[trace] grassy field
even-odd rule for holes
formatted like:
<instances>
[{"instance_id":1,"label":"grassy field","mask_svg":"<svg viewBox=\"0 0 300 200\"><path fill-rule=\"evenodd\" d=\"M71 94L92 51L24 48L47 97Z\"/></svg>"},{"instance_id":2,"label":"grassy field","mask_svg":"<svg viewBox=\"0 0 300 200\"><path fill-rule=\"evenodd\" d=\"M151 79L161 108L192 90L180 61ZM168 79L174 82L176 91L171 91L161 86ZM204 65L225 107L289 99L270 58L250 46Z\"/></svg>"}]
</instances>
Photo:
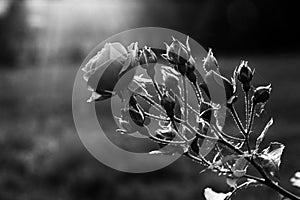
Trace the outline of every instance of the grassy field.
<instances>
[{"instance_id":1,"label":"grassy field","mask_svg":"<svg viewBox=\"0 0 300 200\"><path fill-rule=\"evenodd\" d=\"M129 174L118 172L103 165L94 159L85 149L81 143L74 127L72 115L72 92L73 82L78 68L69 66L58 66L32 67L22 67L18 69L0 71L0 171L0 200L37 199L42 200L59 199L63 200L86 199L139 199L143 200L184 199L203 199L203 188L207 186L214 187L218 190L226 190L225 180L209 173L199 175L200 167L185 158L180 159L170 166L159 171L145 174ZM272 97L261 120L265 124L272 115L276 121L269 133L266 141L275 140L284 143L287 147L284 153L281 171L283 185L290 189L289 179L300 167L300 152L298 147L300 139L300 118L298 104L300 97L299 89L300 85L299 72L300 60L298 55L278 55L274 56L253 56L247 57L251 66L256 68L257 77L256 83L273 83ZM242 198L246 200L257 199L277 199L276 193L266 188L255 188L240 193L235 199ZM239 62L239 58L220 58L219 61L225 74L229 74Z\"/></svg>"}]
</instances>

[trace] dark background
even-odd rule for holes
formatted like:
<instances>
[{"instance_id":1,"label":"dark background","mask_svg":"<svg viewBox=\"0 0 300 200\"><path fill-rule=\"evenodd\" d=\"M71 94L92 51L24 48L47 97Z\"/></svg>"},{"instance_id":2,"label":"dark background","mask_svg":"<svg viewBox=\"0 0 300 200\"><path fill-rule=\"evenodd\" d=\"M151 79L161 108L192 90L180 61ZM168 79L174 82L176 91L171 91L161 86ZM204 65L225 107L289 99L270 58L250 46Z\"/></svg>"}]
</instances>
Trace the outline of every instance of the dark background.
<instances>
[{"instance_id":1,"label":"dark background","mask_svg":"<svg viewBox=\"0 0 300 200\"><path fill-rule=\"evenodd\" d=\"M221 192L229 189L224 179L209 173L198 175L202 168L185 158L181 158L167 168L147 174L128 174L116 171L101 164L88 153L79 140L73 123L71 102L73 82L81 63L90 50L100 42L112 35L128 29L146 26L157 26L176 30L189 35L207 49L212 47L221 67L221 71L228 76L242 58L249 61L250 66L256 68L256 83L273 83L272 97L262 118L256 124L266 123L270 117L274 116L275 122L264 145L269 141L275 140L286 144L281 170L281 184L291 190L298 192L290 186L289 179L300 167L299 141L300 119L298 104L300 98L299 89L300 85L299 72L299 12L293 2L285 1L235 0L188 1L158 0L154 1L140 0L102 0L98 1L54 0L0 0L0 200L30 199L63 199L141 199L145 200L182 199L203 199L203 188L210 186ZM240 192L235 199L274 199L278 198L275 192L266 188L256 188Z\"/></svg>"}]
</instances>

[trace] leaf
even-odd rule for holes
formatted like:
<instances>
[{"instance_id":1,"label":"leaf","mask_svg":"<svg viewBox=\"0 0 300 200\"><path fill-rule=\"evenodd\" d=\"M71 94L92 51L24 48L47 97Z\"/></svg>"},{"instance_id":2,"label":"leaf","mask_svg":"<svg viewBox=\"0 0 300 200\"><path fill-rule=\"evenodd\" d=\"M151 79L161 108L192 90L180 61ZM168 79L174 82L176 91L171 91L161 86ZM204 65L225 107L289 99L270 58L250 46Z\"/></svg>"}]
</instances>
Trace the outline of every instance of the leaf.
<instances>
[{"instance_id":1,"label":"leaf","mask_svg":"<svg viewBox=\"0 0 300 200\"><path fill-rule=\"evenodd\" d=\"M211 100L215 103L219 104L223 104L225 103L235 94L236 90L235 86L226 78L222 76L218 73L212 70L208 72L207 73L204 79L205 79L205 82L208 86L208 88L213 90L214 92L214 94L220 94L218 95L213 95Z\"/></svg>"},{"instance_id":2,"label":"leaf","mask_svg":"<svg viewBox=\"0 0 300 200\"><path fill-rule=\"evenodd\" d=\"M256 149L258 149L264 138L267 132L272 125L273 123L273 119L272 117L265 127L259 136L256 141Z\"/></svg>"},{"instance_id":3,"label":"leaf","mask_svg":"<svg viewBox=\"0 0 300 200\"><path fill-rule=\"evenodd\" d=\"M206 200L224 200L232 194L232 192L224 193L218 193L214 191L210 188L205 188L204 193L204 197L205 195Z\"/></svg>"},{"instance_id":4,"label":"leaf","mask_svg":"<svg viewBox=\"0 0 300 200\"><path fill-rule=\"evenodd\" d=\"M233 198L233 197L237 192L238 191L241 189L244 189L251 186L258 186L258 182L256 180L252 179L247 179L246 181L240 184L236 187L234 189L229 196L225 198L225 200L229 200ZM234 180L236 183L237 179L233 179L231 184L234 184ZM227 183L228 185L228 182Z\"/></svg>"},{"instance_id":5,"label":"leaf","mask_svg":"<svg viewBox=\"0 0 300 200\"><path fill-rule=\"evenodd\" d=\"M216 124L218 128L218 129L222 131L223 129L223 127L225 123L226 115L226 111L225 107L221 107L218 109L214 110L214 116L216 120Z\"/></svg>"},{"instance_id":6,"label":"leaf","mask_svg":"<svg viewBox=\"0 0 300 200\"><path fill-rule=\"evenodd\" d=\"M300 188L300 172L296 172L292 178L290 180L293 186L296 187Z\"/></svg>"},{"instance_id":7,"label":"leaf","mask_svg":"<svg viewBox=\"0 0 300 200\"><path fill-rule=\"evenodd\" d=\"M232 171L233 171L233 175L238 178L239 178L245 175L248 167L248 161L243 157L239 157L241 158L238 158L233 166Z\"/></svg>"},{"instance_id":8,"label":"leaf","mask_svg":"<svg viewBox=\"0 0 300 200\"><path fill-rule=\"evenodd\" d=\"M237 159L238 158L240 157L238 156L233 154L231 155L227 155L223 157L220 157L222 158L216 161L217 162L212 163L212 167L211 165L210 168L213 168L217 166L221 166L229 162L231 162Z\"/></svg>"},{"instance_id":9,"label":"leaf","mask_svg":"<svg viewBox=\"0 0 300 200\"><path fill-rule=\"evenodd\" d=\"M229 186L233 188L237 188L237 180L239 179L235 178L226 178L226 182Z\"/></svg>"},{"instance_id":10,"label":"leaf","mask_svg":"<svg viewBox=\"0 0 300 200\"><path fill-rule=\"evenodd\" d=\"M186 152L187 151L187 147L184 145L172 145L171 144L164 146L164 147L157 150L155 150L148 153L151 155L167 155L172 156L176 154L176 153L178 154L182 154Z\"/></svg>"},{"instance_id":11,"label":"leaf","mask_svg":"<svg viewBox=\"0 0 300 200\"><path fill-rule=\"evenodd\" d=\"M199 140L201 140L197 137L195 137L191 143L190 148L189 146L190 151L196 155L197 157L199 154Z\"/></svg>"},{"instance_id":12,"label":"leaf","mask_svg":"<svg viewBox=\"0 0 300 200\"><path fill-rule=\"evenodd\" d=\"M276 142L272 142L269 146L269 147L263 150L261 154L258 155L258 159L261 165L265 171L266 172L273 177L278 178L279 178L279 169L281 162L281 158L283 151L285 147L283 144Z\"/></svg>"},{"instance_id":13,"label":"leaf","mask_svg":"<svg viewBox=\"0 0 300 200\"><path fill-rule=\"evenodd\" d=\"M166 155L171 156L169 155L173 155L177 152L166 151L168 150L155 150L148 153L151 155Z\"/></svg>"},{"instance_id":14,"label":"leaf","mask_svg":"<svg viewBox=\"0 0 300 200\"><path fill-rule=\"evenodd\" d=\"M228 155L222 158L221 160L223 164L237 159L238 157L239 159L239 156L234 154L230 155Z\"/></svg>"},{"instance_id":15,"label":"leaf","mask_svg":"<svg viewBox=\"0 0 300 200\"><path fill-rule=\"evenodd\" d=\"M266 104L267 103L259 103L261 104L257 104L255 107L254 114L255 112L256 117L260 117L264 112L265 108L264 108Z\"/></svg>"},{"instance_id":16,"label":"leaf","mask_svg":"<svg viewBox=\"0 0 300 200\"><path fill-rule=\"evenodd\" d=\"M135 130L128 121L124 120L120 117L116 117L115 115L115 119L116 118L118 122L121 127L121 129L117 129L116 132L123 134L130 134L136 132L136 128Z\"/></svg>"}]
</instances>

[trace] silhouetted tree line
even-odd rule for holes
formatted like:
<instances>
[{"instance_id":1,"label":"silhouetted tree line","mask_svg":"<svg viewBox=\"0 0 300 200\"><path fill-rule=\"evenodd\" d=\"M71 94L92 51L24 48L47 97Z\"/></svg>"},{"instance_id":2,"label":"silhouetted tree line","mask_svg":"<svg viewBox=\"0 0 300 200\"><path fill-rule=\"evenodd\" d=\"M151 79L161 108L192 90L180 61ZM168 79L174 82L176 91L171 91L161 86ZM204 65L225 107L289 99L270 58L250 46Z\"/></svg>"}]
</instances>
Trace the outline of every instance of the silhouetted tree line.
<instances>
[{"instance_id":1,"label":"silhouetted tree line","mask_svg":"<svg viewBox=\"0 0 300 200\"><path fill-rule=\"evenodd\" d=\"M14 66L20 63L24 54L26 43L29 39L30 35L30 30L27 21L27 12L25 4L27 2L24 0L13 0L9 2L9 5L4 15L0 17L0 44L1 48L0 53L0 64L7 66Z\"/></svg>"}]
</instances>

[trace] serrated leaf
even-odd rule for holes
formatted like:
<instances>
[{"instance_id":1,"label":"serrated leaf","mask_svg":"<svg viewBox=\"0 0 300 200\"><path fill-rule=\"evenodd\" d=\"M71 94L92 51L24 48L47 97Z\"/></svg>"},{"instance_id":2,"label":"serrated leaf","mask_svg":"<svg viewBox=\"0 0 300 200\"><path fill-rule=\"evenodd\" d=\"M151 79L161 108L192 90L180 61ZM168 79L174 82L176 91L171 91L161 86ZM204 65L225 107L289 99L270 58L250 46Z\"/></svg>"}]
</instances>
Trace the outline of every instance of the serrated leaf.
<instances>
[{"instance_id":1,"label":"serrated leaf","mask_svg":"<svg viewBox=\"0 0 300 200\"><path fill-rule=\"evenodd\" d=\"M232 192L224 193L218 193L214 191L210 188L205 188L204 193L204 197L205 195L206 200L224 200L232 194Z\"/></svg>"},{"instance_id":2,"label":"serrated leaf","mask_svg":"<svg viewBox=\"0 0 300 200\"><path fill-rule=\"evenodd\" d=\"M273 119L272 117L265 127L259 136L256 141L256 149L258 149L264 138L270 127L271 127L273 123Z\"/></svg>"},{"instance_id":3,"label":"serrated leaf","mask_svg":"<svg viewBox=\"0 0 300 200\"><path fill-rule=\"evenodd\" d=\"M279 169L281 162L281 158L283 151L285 147L283 144L276 142L272 142L269 146L269 147L263 150L261 154L258 155L258 159L260 163L260 164L267 173L273 177L278 178L279 178Z\"/></svg>"}]
</instances>

